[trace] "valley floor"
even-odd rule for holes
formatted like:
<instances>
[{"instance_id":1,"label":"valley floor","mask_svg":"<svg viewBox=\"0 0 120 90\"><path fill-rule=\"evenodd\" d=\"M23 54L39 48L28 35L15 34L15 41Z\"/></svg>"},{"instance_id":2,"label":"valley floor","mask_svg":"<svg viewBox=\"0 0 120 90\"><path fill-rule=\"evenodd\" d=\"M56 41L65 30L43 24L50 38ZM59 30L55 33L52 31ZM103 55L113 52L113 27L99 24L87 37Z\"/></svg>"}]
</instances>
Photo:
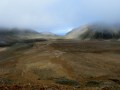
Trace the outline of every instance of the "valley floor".
<instances>
[{"instance_id":1,"label":"valley floor","mask_svg":"<svg viewBox=\"0 0 120 90\"><path fill-rule=\"evenodd\" d=\"M18 43L9 47L0 48L0 90L4 90L5 88L9 88L5 90L13 90L13 88L16 90L26 89L29 90L120 90L120 42L118 41L90 41L68 40L64 40L60 39L62 40L50 40L38 42L24 43Z\"/></svg>"}]
</instances>

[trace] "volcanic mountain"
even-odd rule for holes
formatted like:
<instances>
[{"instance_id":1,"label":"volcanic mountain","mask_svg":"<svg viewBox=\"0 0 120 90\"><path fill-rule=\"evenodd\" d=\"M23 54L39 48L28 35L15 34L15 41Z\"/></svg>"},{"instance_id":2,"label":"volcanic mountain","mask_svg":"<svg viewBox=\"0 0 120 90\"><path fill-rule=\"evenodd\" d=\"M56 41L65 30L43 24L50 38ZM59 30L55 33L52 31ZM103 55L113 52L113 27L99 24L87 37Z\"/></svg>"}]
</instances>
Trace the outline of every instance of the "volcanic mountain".
<instances>
[{"instance_id":1,"label":"volcanic mountain","mask_svg":"<svg viewBox=\"0 0 120 90\"><path fill-rule=\"evenodd\" d=\"M71 32L67 33L66 38L69 39L73 39L88 40L111 40L115 39L116 40L120 39L120 26L118 25L110 25L112 26L108 25L101 25L96 24L92 25L88 25L78 28L72 30Z\"/></svg>"}]
</instances>

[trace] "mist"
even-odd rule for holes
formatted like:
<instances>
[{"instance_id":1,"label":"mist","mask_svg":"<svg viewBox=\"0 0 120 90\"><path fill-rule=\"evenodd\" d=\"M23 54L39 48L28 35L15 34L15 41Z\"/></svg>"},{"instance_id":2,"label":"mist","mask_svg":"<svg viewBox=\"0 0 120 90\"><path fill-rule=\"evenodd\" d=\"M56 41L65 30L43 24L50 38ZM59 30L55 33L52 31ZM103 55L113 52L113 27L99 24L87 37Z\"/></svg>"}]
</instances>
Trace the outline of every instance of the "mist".
<instances>
[{"instance_id":1,"label":"mist","mask_svg":"<svg viewBox=\"0 0 120 90\"><path fill-rule=\"evenodd\" d=\"M119 12L120 4L119 6L120 1L118 0L76 0L53 0L11 0L0 0L0 27L17 28L27 28L35 30L39 32L51 32L59 35L63 35L65 34L74 28L84 25L93 23L98 22L112 23L116 23L120 22L120 10Z\"/></svg>"}]
</instances>

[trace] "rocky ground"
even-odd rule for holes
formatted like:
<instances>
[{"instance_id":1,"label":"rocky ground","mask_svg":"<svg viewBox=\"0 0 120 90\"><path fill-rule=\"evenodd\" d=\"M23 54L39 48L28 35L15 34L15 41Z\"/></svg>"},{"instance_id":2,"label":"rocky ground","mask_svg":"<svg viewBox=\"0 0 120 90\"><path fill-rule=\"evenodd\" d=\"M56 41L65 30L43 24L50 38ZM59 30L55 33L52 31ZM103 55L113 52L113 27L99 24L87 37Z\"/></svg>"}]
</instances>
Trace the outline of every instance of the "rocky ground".
<instances>
[{"instance_id":1,"label":"rocky ground","mask_svg":"<svg viewBox=\"0 0 120 90\"><path fill-rule=\"evenodd\" d=\"M57 40L48 40L35 42L31 42L17 43L9 47L4 47L0 48L0 90L22 90L20 89L26 90L24 89L33 90L120 90L120 42L116 41L88 41L70 40L66 40L61 39Z\"/></svg>"}]
</instances>

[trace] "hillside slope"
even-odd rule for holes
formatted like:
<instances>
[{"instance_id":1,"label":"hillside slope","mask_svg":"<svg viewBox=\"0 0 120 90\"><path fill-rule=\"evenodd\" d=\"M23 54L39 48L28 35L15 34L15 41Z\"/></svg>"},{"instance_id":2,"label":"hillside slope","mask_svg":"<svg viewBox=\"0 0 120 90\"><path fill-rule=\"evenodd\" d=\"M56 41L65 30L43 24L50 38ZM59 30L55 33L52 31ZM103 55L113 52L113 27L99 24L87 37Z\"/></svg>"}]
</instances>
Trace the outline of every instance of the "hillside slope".
<instances>
[{"instance_id":1,"label":"hillside slope","mask_svg":"<svg viewBox=\"0 0 120 90\"><path fill-rule=\"evenodd\" d=\"M112 26L108 25L109 26L105 25L100 25L97 24L93 25L88 25L78 28L74 29L66 35L66 38L69 39L74 39L89 40L110 40L115 39L116 40L120 39L120 27L118 27L115 25L110 25Z\"/></svg>"},{"instance_id":2,"label":"hillside slope","mask_svg":"<svg viewBox=\"0 0 120 90\"><path fill-rule=\"evenodd\" d=\"M46 34L37 32L33 30L25 29L18 29L16 28L12 29L0 28L0 46L9 45L9 44L23 40L34 39L44 38L45 39L54 39L58 38L58 36L53 34Z\"/></svg>"}]
</instances>

